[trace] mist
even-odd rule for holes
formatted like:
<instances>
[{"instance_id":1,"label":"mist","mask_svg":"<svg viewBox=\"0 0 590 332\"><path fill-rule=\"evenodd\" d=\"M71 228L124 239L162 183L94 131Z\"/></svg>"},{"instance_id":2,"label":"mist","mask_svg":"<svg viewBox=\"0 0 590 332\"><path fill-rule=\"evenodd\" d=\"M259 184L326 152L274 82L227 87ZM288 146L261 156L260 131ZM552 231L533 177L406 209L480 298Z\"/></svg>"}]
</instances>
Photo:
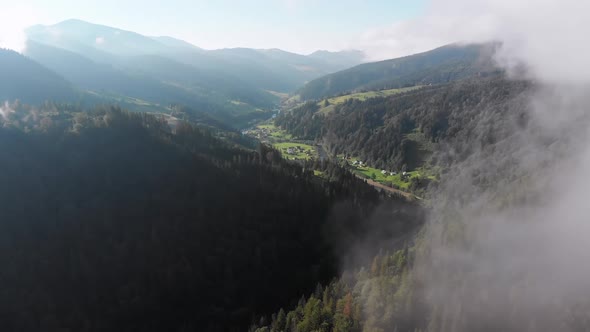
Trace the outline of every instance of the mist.
<instances>
[{"instance_id":1,"label":"mist","mask_svg":"<svg viewBox=\"0 0 590 332\"><path fill-rule=\"evenodd\" d=\"M503 136L491 146L477 148L475 142L458 142L475 150L464 160L459 161L451 143L441 154L454 161L432 196L432 206L414 267L418 300L425 303L428 309L425 313L429 331L590 331L590 205L587 200L590 183L590 65L590 46L587 42L587 24L590 20L590 3L573 0L558 1L462 0L441 1L433 0L424 16L367 31L357 42L371 60L389 59L425 51L451 43L499 42L494 58L498 66L506 70L507 79L528 81L531 87L509 103L512 114L526 114L526 126L513 122L501 123ZM490 124L480 123L474 127L485 129ZM491 121L482 115L481 122ZM365 246L373 246L369 239Z\"/></svg>"},{"instance_id":2,"label":"mist","mask_svg":"<svg viewBox=\"0 0 590 332\"><path fill-rule=\"evenodd\" d=\"M27 38L25 31L26 28L37 23L37 16L32 8L28 6L12 4L8 5L0 4L0 48L10 49L21 53L25 51Z\"/></svg>"},{"instance_id":3,"label":"mist","mask_svg":"<svg viewBox=\"0 0 590 332\"><path fill-rule=\"evenodd\" d=\"M372 60L388 59L425 51L451 43L466 42L502 41L504 46L499 58L504 66L513 67L518 61L526 61L537 78L553 82L557 80L568 81L589 76L590 68L576 68L590 53L590 48L585 39L585 28L590 9L590 2L571 0L558 1L554 0L542 0L538 1L524 0L515 1L505 0L452 0L448 1L432 0L423 14L418 18L397 22L389 26L374 28L364 33L356 42L355 46L364 50Z\"/></svg>"},{"instance_id":4,"label":"mist","mask_svg":"<svg viewBox=\"0 0 590 332\"><path fill-rule=\"evenodd\" d=\"M418 259L416 268L425 286L425 300L431 308L430 330L451 331L501 330L506 331L570 331L587 330L590 287L590 208L586 198L590 182L590 150L588 143L590 106L590 68L587 64L590 50L586 42L585 22L590 21L590 4L577 1L464 1L436 2L432 3L430 21L421 22L432 28L428 31L465 41L499 40L502 44L495 57L498 64L506 69L510 78L530 80L534 85L525 97L524 109L530 120L525 128L514 125L506 136L491 149L477 151L464 161L455 164L435 196L434 207L426 232L427 254ZM495 184L483 186L474 181L474 173L497 179ZM417 21L381 33L390 37L397 36ZM388 52L399 52L404 41L398 41Z\"/></svg>"},{"instance_id":5,"label":"mist","mask_svg":"<svg viewBox=\"0 0 590 332\"><path fill-rule=\"evenodd\" d=\"M0 120L6 121L11 114L14 113L14 110L12 109L10 104L6 100L0 107Z\"/></svg>"}]
</instances>

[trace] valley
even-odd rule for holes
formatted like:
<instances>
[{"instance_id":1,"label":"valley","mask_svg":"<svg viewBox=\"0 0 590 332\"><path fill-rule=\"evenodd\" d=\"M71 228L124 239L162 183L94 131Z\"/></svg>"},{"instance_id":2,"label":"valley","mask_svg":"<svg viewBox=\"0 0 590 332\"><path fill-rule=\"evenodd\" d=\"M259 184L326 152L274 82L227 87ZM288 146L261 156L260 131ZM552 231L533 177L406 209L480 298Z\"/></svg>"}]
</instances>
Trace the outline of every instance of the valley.
<instances>
[{"instance_id":1,"label":"valley","mask_svg":"<svg viewBox=\"0 0 590 332\"><path fill-rule=\"evenodd\" d=\"M170 37L151 37L113 27L72 19L48 26L39 24L26 29L27 42L23 54L28 60L36 62L37 72L11 79L11 88L3 88L3 99L10 101L18 99L24 102L38 103L46 100L59 101L78 101L90 106L102 104L116 103L135 111L163 110L173 105L179 105L198 113L203 113L236 129L242 129L269 118L284 97L309 80L361 63L363 56L359 51L319 52L305 56L276 49L260 50L241 48L214 50L204 50L187 42ZM26 77L41 78L51 72L55 84L42 93L35 85L31 86L35 93L26 92ZM3 63L9 62L10 54L0 53Z\"/></svg>"},{"instance_id":2,"label":"valley","mask_svg":"<svg viewBox=\"0 0 590 332\"><path fill-rule=\"evenodd\" d=\"M565 232L569 240L553 241L563 228L547 221L546 213L566 224L587 219L584 210L569 214L564 207L584 196L555 185L554 181L575 188L585 183L576 165L586 166L585 149L571 142L583 142L590 117L586 114L585 87L563 94L560 86L545 86L526 74L527 66L501 67L502 42L452 43L414 54L367 63L368 54L355 50L315 50L300 54L275 48L247 48L237 37L233 47L205 49L175 37L159 36L73 19L25 28L26 46L21 53L0 48L0 327L7 331L390 332L567 330L568 323L586 327L588 307L552 276L586 257L570 244L578 235ZM573 117L554 112L564 106L579 110ZM565 280L585 284L584 273ZM235 16L225 29L240 27ZM564 173L578 175L582 180L573 182ZM572 228L584 235L584 223Z\"/></svg>"},{"instance_id":3,"label":"valley","mask_svg":"<svg viewBox=\"0 0 590 332\"><path fill-rule=\"evenodd\" d=\"M390 170L388 171L371 167L357 158L343 155L329 155L321 144L315 142L298 140L290 134L274 125L270 120L249 130L245 130L243 134L272 146L278 150L286 160L297 162L329 160L344 166L351 172L371 185L379 189L389 193L400 194L409 199L414 199L418 198L411 193L410 188L414 188L416 183L424 180L431 181L437 181L436 177L430 170L423 166L419 169L415 170ZM323 175L320 171L317 175L321 177Z\"/></svg>"}]
</instances>

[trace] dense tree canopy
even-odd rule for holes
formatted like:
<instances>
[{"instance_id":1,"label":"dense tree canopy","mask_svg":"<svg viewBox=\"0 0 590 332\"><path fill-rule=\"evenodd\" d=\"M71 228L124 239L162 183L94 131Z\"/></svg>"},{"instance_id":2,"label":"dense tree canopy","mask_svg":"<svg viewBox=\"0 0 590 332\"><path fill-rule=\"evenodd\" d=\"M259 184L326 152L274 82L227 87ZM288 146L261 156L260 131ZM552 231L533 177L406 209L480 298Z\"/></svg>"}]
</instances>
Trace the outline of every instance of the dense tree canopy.
<instances>
[{"instance_id":1,"label":"dense tree canopy","mask_svg":"<svg viewBox=\"0 0 590 332\"><path fill-rule=\"evenodd\" d=\"M411 169L420 166L435 150L432 146L440 142L452 143L459 156L465 157L468 153L479 146L488 145L501 137L503 130L509 130L506 122L516 122L522 114L522 98L516 98L531 85L524 82L511 82L499 78L460 81L449 85L428 87L400 95L372 98L365 101L350 99L342 104L336 105L333 111L326 113L318 112L319 106L313 102L309 102L288 112L284 112L277 118L276 123L297 137L320 141L334 154L341 153L355 155L377 168L400 169L405 165ZM486 118L485 128L480 127Z\"/></svg>"},{"instance_id":2,"label":"dense tree canopy","mask_svg":"<svg viewBox=\"0 0 590 332\"><path fill-rule=\"evenodd\" d=\"M71 84L62 77L30 59L14 51L10 50L0 49L0 71L2 75L0 82L0 101L8 100L19 99L34 103L40 103L49 99L53 100L74 102L78 96Z\"/></svg>"},{"instance_id":3,"label":"dense tree canopy","mask_svg":"<svg viewBox=\"0 0 590 332\"><path fill-rule=\"evenodd\" d=\"M308 83L297 92L302 100L309 100L323 98L357 91L378 90L415 86L446 83L470 77L480 76L497 75L500 71L496 68L492 59L493 49L498 46L493 44L448 45L426 52L388 60L363 64L356 66L352 68L321 77Z\"/></svg>"},{"instance_id":4,"label":"dense tree canopy","mask_svg":"<svg viewBox=\"0 0 590 332\"><path fill-rule=\"evenodd\" d=\"M273 310L335 276L338 250L346 250L346 244L330 239L331 230L348 228L362 230L362 219L378 202L378 194L362 181L343 173L344 181L330 182L314 177L311 170L283 161L279 152L263 145L255 152L236 149L212 136L210 132L182 122L172 132L165 121L152 116L125 112L115 108L100 109L87 113L48 104L42 111L14 104L3 119L0 131L0 160L2 164L0 195L0 267L0 325L11 331L204 331L242 331L253 317ZM356 212L343 219L333 217L337 202Z\"/></svg>"}]
</instances>

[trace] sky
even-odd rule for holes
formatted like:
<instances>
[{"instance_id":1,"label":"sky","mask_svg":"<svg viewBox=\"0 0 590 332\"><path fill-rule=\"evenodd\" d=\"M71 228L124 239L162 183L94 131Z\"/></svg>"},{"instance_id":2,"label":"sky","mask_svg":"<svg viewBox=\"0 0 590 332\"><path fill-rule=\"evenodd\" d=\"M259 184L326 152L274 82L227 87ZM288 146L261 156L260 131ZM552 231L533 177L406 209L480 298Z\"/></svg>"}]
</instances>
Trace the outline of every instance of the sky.
<instances>
[{"instance_id":1,"label":"sky","mask_svg":"<svg viewBox=\"0 0 590 332\"><path fill-rule=\"evenodd\" d=\"M99 1L87 0L24 0L20 1L0 0L0 39L15 39L16 33L7 33L34 24L54 24L64 20L74 18L153 36L167 35L188 41L202 48L211 49L231 47L278 48L304 54L320 49L337 50L359 48L365 35L371 31L420 16L426 7L427 0L248 0L167 0L103 0Z\"/></svg>"}]
</instances>

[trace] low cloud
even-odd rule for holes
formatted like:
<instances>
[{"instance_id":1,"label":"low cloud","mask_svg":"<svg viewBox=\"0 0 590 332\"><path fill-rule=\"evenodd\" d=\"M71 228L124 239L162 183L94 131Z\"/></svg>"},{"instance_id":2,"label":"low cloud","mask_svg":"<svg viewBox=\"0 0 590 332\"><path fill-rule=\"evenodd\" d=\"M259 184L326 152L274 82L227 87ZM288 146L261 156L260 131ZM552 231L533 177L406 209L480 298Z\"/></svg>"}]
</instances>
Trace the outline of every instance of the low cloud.
<instances>
[{"instance_id":1,"label":"low cloud","mask_svg":"<svg viewBox=\"0 0 590 332\"><path fill-rule=\"evenodd\" d=\"M12 108L10 104L6 101L0 106L0 120L7 121L11 115L12 114L15 112Z\"/></svg>"},{"instance_id":2,"label":"low cloud","mask_svg":"<svg viewBox=\"0 0 590 332\"><path fill-rule=\"evenodd\" d=\"M397 22L389 26L373 28L363 33L355 43L357 48L364 50L370 60L374 61L400 57L430 50L444 45L461 41L466 42L491 39L491 32L493 24L490 18L470 18L469 21L480 22L477 26L478 31L460 31L461 24L459 20L436 15L428 15L421 18Z\"/></svg>"},{"instance_id":3,"label":"low cloud","mask_svg":"<svg viewBox=\"0 0 590 332\"><path fill-rule=\"evenodd\" d=\"M532 80L531 87L509 110L527 112L528 125L524 128L507 120L501 123L508 135L487 150L472 143L473 154L463 162L457 162L441 182L440 189L432 203L433 208L426 232L427 253L416 262L415 270L425 290L425 302L430 305L431 331L587 331L590 318L590 225L590 206L587 202L587 189L590 184L590 150L587 143L590 136L590 46L587 42L587 24L590 20L590 2L575 0L433 0L423 16L366 31L356 42L356 47L365 50L371 60L389 59L425 51L454 42L501 42L496 58L499 65L507 69L510 78ZM476 180L487 177L494 180L484 185ZM485 128L487 119L482 119L481 128Z\"/></svg>"},{"instance_id":4,"label":"low cloud","mask_svg":"<svg viewBox=\"0 0 590 332\"><path fill-rule=\"evenodd\" d=\"M30 7L19 5L6 5L0 4L0 48L10 49L19 52L23 52L26 46L26 39L25 28L36 23L37 21L37 17L34 11Z\"/></svg>"},{"instance_id":5,"label":"low cloud","mask_svg":"<svg viewBox=\"0 0 590 332\"><path fill-rule=\"evenodd\" d=\"M416 267L425 275L428 300L435 312L437 331L464 331L491 330L512 331L542 330L579 331L574 324L588 318L590 287L590 246L587 240L590 236L590 208L586 201L589 183L590 151L587 146L590 130L590 69L587 64L590 54L585 26L590 20L590 3L576 0L547 1L473 0L433 1L425 17L374 30L365 36L365 44L371 46L371 56L378 58L394 57L426 50L452 42L474 42L497 41L503 43L496 55L497 62L513 75L533 81L534 88L528 91L526 109L530 121L526 128L511 127L512 135L495 144L493 149L476 151L464 162L458 163L444 180L435 202L426 242L431 247L431 255ZM478 184L471 174L485 173L503 184ZM577 307L585 310L583 318L570 317ZM505 206L498 207L499 197L505 199ZM516 67L527 70L512 71Z\"/></svg>"},{"instance_id":6,"label":"low cloud","mask_svg":"<svg viewBox=\"0 0 590 332\"><path fill-rule=\"evenodd\" d=\"M526 0L521 1L505 0L433 0L420 17L369 30L360 36L355 43L356 48L365 50L370 60L378 60L403 56L432 49L447 44L457 42L475 42L500 41L505 44L499 56L502 65L512 68L518 62L526 62L538 79L555 82L585 81L590 75L590 67L578 65L581 59L589 59L590 49L584 29L587 25L590 8L590 2L575 0L540 0L536 1Z\"/></svg>"}]
</instances>

